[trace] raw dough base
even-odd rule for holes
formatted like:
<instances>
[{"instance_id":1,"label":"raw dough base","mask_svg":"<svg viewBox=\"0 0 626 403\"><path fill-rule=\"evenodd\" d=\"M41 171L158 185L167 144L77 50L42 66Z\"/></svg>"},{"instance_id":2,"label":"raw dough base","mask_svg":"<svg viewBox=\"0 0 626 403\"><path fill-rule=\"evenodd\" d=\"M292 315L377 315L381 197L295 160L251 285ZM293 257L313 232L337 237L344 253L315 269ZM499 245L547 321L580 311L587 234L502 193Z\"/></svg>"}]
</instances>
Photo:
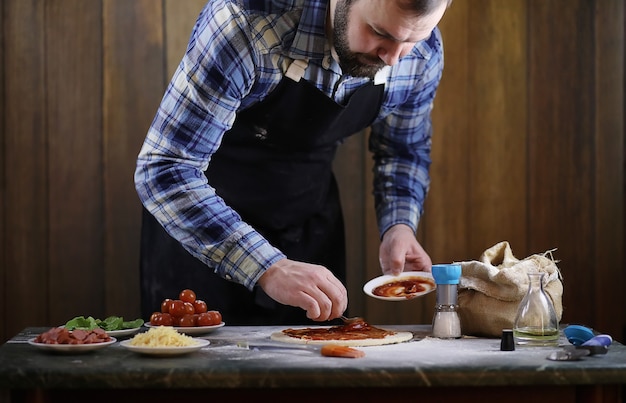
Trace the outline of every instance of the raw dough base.
<instances>
[{"instance_id":1,"label":"raw dough base","mask_svg":"<svg viewBox=\"0 0 626 403\"><path fill-rule=\"evenodd\" d=\"M296 344L321 345L328 344L334 344L343 346L354 347L375 346L400 343L411 340L414 336L412 332L395 332L395 334L387 336L383 338L376 338L353 340L315 340L293 337L280 331L271 334L271 339L275 341Z\"/></svg>"}]
</instances>

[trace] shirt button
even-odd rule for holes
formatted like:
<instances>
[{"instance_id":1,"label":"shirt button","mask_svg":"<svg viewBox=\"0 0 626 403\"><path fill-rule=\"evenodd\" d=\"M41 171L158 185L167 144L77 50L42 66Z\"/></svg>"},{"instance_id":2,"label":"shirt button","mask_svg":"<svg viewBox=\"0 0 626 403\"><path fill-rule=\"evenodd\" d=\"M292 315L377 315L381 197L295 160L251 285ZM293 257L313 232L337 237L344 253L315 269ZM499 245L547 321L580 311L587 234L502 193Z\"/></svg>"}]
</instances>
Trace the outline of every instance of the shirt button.
<instances>
[{"instance_id":1,"label":"shirt button","mask_svg":"<svg viewBox=\"0 0 626 403\"><path fill-rule=\"evenodd\" d=\"M232 280L232 276L229 274L227 274L224 276L226 280Z\"/></svg>"}]
</instances>

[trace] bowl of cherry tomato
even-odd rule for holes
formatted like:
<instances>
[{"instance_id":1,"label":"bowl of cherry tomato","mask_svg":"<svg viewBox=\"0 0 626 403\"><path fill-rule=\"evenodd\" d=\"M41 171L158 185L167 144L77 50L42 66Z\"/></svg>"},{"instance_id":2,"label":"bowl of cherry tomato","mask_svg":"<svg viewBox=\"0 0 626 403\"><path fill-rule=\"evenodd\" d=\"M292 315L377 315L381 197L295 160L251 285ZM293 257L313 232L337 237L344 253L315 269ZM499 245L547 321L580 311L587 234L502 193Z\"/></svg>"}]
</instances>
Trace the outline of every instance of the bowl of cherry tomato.
<instances>
[{"instance_id":1,"label":"bowl of cherry tomato","mask_svg":"<svg viewBox=\"0 0 626 403\"><path fill-rule=\"evenodd\" d=\"M146 323L146 327L163 326L172 326L178 331L188 334L197 334L210 332L225 325L224 324L221 313L216 310L209 310L205 301L198 299L196 293L190 289L184 289L179 293L178 298L174 299L167 298L162 301L159 311L153 312L148 323Z\"/></svg>"}]
</instances>

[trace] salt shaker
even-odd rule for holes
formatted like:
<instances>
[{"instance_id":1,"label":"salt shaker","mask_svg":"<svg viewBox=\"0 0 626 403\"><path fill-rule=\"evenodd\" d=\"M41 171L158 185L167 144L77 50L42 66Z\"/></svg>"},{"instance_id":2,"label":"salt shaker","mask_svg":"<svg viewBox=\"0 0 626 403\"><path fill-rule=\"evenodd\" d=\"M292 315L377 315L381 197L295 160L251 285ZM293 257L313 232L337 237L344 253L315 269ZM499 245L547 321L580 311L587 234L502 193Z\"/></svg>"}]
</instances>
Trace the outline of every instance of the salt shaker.
<instances>
[{"instance_id":1,"label":"salt shaker","mask_svg":"<svg viewBox=\"0 0 626 403\"><path fill-rule=\"evenodd\" d=\"M461 273L461 266L458 264L441 264L432 266L432 274L437 285L436 294L436 305L432 328L432 336L445 339L461 338L461 330L460 321L457 310L458 307L457 302L457 287Z\"/></svg>"}]
</instances>

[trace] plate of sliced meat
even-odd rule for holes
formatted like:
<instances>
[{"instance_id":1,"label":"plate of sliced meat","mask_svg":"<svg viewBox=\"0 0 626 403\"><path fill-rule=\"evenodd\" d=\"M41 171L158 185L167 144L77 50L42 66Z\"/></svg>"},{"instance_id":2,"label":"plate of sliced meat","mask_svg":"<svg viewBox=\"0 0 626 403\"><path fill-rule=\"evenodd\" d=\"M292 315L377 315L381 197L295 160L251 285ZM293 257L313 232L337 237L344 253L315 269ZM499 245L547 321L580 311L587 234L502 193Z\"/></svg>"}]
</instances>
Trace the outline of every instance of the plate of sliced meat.
<instances>
[{"instance_id":1,"label":"plate of sliced meat","mask_svg":"<svg viewBox=\"0 0 626 403\"><path fill-rule=\"evenodd\" d=\"M61 353L70 353L70 354L87 352L103 348L108 346L118 341L113 337L109 336L104 330L98 328L93 330L81 330L77 329L70 331L62 327L56 327L38 335L37 337L29 339L28 343L36 348L47 351Z\"/></svg>"}]
</instances>

